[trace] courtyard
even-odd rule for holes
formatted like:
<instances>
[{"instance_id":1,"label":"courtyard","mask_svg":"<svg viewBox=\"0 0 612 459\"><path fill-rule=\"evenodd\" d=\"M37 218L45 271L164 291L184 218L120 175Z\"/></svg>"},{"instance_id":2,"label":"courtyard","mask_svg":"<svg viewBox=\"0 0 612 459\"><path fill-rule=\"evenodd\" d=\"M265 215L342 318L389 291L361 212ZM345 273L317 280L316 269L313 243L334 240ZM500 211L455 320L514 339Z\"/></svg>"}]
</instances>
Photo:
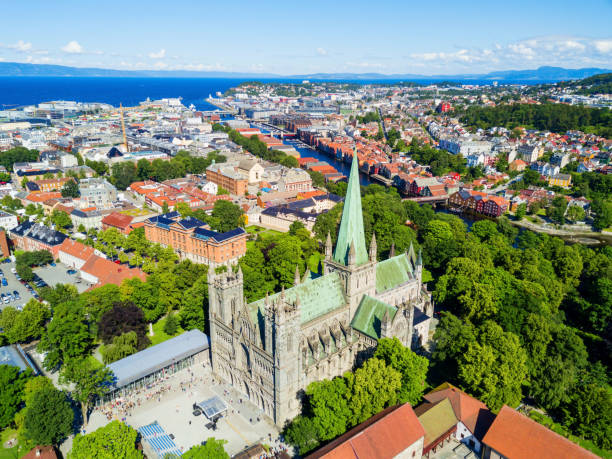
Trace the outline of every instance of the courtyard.
<instances>
[{"instance_id":1,"label":"courtyard","mask_svg":"<svg viewBox=\"0 0 612 459\"><path fill-rule=\"evenodd\" d=\"M122 421L136 429L157 421L167 433L173 435L175 443L183 453L193 446L198 445L210 437L227 440L225 449L231 456L256 443L260 443L273 447L284 447L279 441L279 429L267 418L263 417L262 411L229 386L213 379L209 365L198 364L168 377L149 388L138 391L118 400L114 407L107 404L97 408L91 415L86 431L91 432L115 419ZM208 420L204 415L194 416L192 407L194 403L206 400L216 395L220 397L228 407L226 415L218 421L215 431L206 427Z\"/></svg>"}]
</instances>

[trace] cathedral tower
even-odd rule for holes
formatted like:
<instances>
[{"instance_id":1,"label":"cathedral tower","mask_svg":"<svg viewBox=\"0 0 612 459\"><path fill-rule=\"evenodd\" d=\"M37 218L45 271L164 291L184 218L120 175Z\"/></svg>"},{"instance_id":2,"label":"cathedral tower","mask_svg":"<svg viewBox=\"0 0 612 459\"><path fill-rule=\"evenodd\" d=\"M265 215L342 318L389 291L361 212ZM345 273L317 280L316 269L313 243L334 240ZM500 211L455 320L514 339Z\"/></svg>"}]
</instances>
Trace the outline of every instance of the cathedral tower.
<instances>
[{"instance_id":1,"label":"cathedral tower","mask_svg":"<svg viewBox=\"0 0 612 459\"><path fill-rule=\"evenodd\" d=\"M333 254L330 253L331 243L329 237L326 246L325 274L335 272L340 276L349 305L350 316L352 318L364 294L374 296L376 288L376 258L372 256L372 251L376 251L376 242L373 236L370 253L366 248L361 201L357 153L354 151L348 184L337 241Z\"/></svg>"}]
</instances>

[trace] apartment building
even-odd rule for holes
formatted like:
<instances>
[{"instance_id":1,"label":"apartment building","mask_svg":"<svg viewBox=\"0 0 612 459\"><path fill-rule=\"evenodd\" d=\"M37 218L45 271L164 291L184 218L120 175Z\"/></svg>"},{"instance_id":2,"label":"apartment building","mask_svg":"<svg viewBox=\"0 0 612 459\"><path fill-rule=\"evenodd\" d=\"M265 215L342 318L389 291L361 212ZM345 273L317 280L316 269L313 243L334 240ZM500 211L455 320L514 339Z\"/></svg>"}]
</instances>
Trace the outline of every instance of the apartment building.
<instances>
[{"instance_id":1,"label":"apartment building","mask_svg":"<svg viewBox=\"0 0 612 459\"><path fill-rule=\"evenodd\" d=\"M237 165L230 165L223 163L221 164L213 164L208 167L206 171L206 179L229 191L230 194L242 196L246 194L249 181L249 176L239 171Z\"/></svg>"},{"instance_id":2,"label":"apartment building","mask_svg":"<svg viewBox=\"0 0 612 459\"><path fill-rule=\"evenodd\" d=\"M117 200L117 189L104 178L91 178L81 180L79 184L79 188L81 196L81 203L82 207L89 207L106 208L112 205L113 202Z\"/></svg>"},{"instance_id":3,"label":"apartment building","mask_svg":"<svg viewBox=\"0 0 612 459\"><path fill-rule=\"evenodd\" d=\"M178 212L169 212L169 213L153 217L145 220L144 224L146 240L160 244L165 247L172 247L181 259L188 259L194 262L216 266L236 263L246 252L247 232L242 228L236 228L224 233L212 231L204 222L192 217L182 218Z\"/></svg>"}]
</instances>

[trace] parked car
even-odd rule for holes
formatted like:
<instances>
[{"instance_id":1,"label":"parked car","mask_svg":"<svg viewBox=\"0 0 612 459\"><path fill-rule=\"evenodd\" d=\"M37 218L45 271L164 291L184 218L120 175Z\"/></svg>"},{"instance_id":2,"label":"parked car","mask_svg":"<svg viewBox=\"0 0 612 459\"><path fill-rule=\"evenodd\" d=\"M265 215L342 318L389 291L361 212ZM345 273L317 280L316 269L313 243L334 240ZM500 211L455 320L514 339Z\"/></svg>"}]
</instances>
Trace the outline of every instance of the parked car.
<instances>
[{"instance_id":1,"label":"parked car","mask_svg":"<svg viewBox=\"0 0 612 459\"><path fill-rule=\"evenodd\" d=\"M13 292L13 296L14 296L16 300L20 300L20 295L18 291L14 290Z\"/></svg>"},{"instance_id":2,"label":"parked car","mask_svg":"<svg viewBox=\"0 0 612 459\"><path fill-rule=\"evenodd\" d=\"M13 301L13 297L11 293L7 293L6 296L9 302Z\"/></svg>"},{"instance_id":3,"label":"parked car","mask_svg":"<svg viewBox=\"0 0 612 459\"><path fill-rule=\"evenodd\" d=\"M15 267L12 267L11 270L12 273L15 274L17 272Z\"/></svg>"},{"instance_id":4,"label":"parked car","mask_svg":"<svg viewBox=\"0 0 612 459\"><path fill-rule=\"evenodd\" d=\"M4 293L3 293L1 294L0 295L0 299L1 299L4 304L5 302L5 304L9 302L9 300L8 299Z\"/></svg>"},{"instance_id":5,"label":"parked car","mask_svg":"<svg viewBox=\"0 0 612 459\"><path fill-rule=\"evenodd\" d=\"M50 265L54 267L56 266L56 263L55 262L51 262Z\"/></svg>"},{"instance_id":6,"label":"parked car","mask_svg":"<svg viewBox=\"0 0 612 459\"><path fill-rule=\"evenodd\" d=\"M0 277L4 277L4 274L2 270L0 268Z\"/></svg>"},{"instance_id":7,"label":"parked car","mask_svg":"<svg viewBox=\"0 0 612 459\"><path fill-rule=\"evenodd\" d=\"M73 269L69 269L66 271L68 275L73 275L77 273L77 271Z\"/></svg>"},{"instance_id":8,"label":"parked car","mask_svg":"<svg viewBox=\"0 0 612 459\"><path fill-rule=\"evenodd\" d=\"M1 282L2 284L2 286L8 286L8 282L7 282L6 278L3 277Z\"/></svg>"}]
</instances>

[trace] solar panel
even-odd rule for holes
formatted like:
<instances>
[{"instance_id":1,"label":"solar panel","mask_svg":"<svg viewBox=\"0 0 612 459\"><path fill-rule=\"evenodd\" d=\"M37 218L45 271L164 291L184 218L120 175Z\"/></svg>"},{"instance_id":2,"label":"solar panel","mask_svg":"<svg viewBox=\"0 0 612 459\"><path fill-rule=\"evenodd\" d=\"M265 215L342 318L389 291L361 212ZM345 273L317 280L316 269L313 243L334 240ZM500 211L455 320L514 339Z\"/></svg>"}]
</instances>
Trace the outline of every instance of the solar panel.
<instances>
[{"instance_id":1,"label":"solar panel","mask_svg":"<svg viewBox=\"0 0 612 459\"><path fill-rule=\"evenodd\" d=\"M225 411L227 411L227 406L223 400L219 396L215 396L211 398L202 402L197 403L197 405L202 411L208 419L212 419L223 413Z\"/></svg>"}]
</instances>

